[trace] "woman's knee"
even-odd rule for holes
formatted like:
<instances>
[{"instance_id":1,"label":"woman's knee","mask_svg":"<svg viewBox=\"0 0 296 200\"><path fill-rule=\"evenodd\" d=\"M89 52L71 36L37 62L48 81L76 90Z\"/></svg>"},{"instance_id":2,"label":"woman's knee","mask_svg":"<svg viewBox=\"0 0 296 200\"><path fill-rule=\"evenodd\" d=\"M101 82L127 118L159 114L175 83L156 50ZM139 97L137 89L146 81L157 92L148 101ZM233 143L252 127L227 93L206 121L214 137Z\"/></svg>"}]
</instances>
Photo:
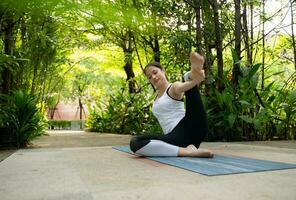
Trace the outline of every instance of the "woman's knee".
<instances>
[{"instance_id":1,"label":"woman's knee","mask_svg":"<svg viewBox=\"0 0 296 200\"><path fill-rule=\"evenodd\" d=\"M149 143L151 141L148 139L141 139L140 137L136 136L134 137L130 140L130 149L134 152L138 151L140 149Z\"/></svg>"}]
</instances>

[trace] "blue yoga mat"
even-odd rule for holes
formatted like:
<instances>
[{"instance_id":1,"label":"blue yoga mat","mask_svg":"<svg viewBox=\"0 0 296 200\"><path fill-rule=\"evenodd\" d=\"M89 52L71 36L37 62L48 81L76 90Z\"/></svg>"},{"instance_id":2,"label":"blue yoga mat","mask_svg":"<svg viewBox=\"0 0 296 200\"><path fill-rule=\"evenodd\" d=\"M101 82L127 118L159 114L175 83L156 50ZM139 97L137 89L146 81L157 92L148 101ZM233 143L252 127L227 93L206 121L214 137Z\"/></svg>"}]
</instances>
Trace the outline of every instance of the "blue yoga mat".
<instances>
[{"instance_id":1,"label":"blue yoga mat","mask_svg":"<svg viewBox=\"0 0 296 200\"><path fill-rule=\"evenodd\" d=\"M214 155L214 158L210 158L176 157L145 157L148 159L156 161L184 169L199 173L205 175L211 176L232 174L256 172L273 170L288 169L296 168L296 164L292 164L262 160L247 158L243 157L219 155ZM115 146L114 149L132 154L135 154L130 150L129 146Z\"/></svg>"}]
</instances>

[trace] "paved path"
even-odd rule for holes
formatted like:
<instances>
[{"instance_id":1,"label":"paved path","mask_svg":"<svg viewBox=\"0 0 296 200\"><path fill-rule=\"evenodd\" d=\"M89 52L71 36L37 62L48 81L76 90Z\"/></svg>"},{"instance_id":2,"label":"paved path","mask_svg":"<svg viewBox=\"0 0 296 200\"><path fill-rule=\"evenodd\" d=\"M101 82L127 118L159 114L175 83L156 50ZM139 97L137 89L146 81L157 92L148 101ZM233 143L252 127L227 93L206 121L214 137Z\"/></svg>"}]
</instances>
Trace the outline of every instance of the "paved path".
<instances>
[{"instance_id":1,"label":"paved path","mask_svg":"<svg viewBox=\"0 0 296 200\"><path fill-rule=\"evenodd\" d=\"M138 199L188 199L196 200L219 199L224 200L251 199L258 200L265 199L296 200L296 169L283 170L210 177L166 165L113 150L110 146L128 144L130 136L126 135L101 134L77 132L68 133L56 132L41 137L33 141L31 148L18 150L0 163L0 200L7 200L84 200L125 199L129 200ZM202 147L212 148L216 154L229 154L269 160L296 163L296 156L295 141L290 141L286 149L281 142L262 145L258 143L203 143Z\"/></svg>"}]
</instances>

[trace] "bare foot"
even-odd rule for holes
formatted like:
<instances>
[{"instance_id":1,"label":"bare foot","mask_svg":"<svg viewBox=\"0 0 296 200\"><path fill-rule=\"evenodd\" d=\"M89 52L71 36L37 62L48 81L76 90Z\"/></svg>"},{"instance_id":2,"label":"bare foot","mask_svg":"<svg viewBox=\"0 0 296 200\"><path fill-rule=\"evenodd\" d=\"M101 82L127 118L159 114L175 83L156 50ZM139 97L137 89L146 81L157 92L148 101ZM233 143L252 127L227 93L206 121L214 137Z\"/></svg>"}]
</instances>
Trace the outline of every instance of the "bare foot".
<instances>
[{"instance_id":1,"label":"bare foot","mask_svg":"<svg viewBox=\"0 0 296 200\"><path fill-rule=\"evenodd\" d=\"M215 155L210 151L206 149L198 149L193 145L189 145L185 148L180 149L182 148L180 148L179 152L179 156L188 157L196 157L211 158Z\"/></svg>"},{"instance_id":2,"label":"bare foot","mask_svg":"<svg viewBox=\"0 0 296 200\"><path fill-rule=\"evenodd\" d=\"M191 52L190 57L191 68L191 72L190 79L193 80L197 81L199 83L203 81L204 79L204 70L203 72L204 57L199 54L195 52Z\"/></svg>"},{"instance_id":3,"label":"bare foot","mask_svg":"<svg viewBox=\"0 0 296 200\"><path fill-rule=\"evenodd\" d=\"M190 58L191 68L192 70L197 71L195 70L199 71L203 69L203 66L205 61L203 56L195 52L191 52L190 54Z\"/></svg>"}]
</instances>

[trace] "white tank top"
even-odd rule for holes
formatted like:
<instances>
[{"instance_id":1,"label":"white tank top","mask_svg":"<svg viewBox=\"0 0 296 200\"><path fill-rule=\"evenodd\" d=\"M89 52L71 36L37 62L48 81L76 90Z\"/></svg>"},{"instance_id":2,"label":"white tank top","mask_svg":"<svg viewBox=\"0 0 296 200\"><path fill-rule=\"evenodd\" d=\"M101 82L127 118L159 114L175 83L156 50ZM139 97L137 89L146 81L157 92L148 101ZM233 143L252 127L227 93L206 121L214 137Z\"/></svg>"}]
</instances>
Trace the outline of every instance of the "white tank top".
<instances>
[{"instance_id":1,"label":"white tank top","mask_svg":"<svg viewBox=\"0 0 296 200\"><path fill-rule=\"evenodd\" d=\"M155 116L158 120L160 125L161 126L164 133L166 134L172 131L179 122L185 115L185 111L184 104L183 100L176 100L169 96L168 91L171 86L171 84L170 84L162 96L154 101L152 107L152 111Z\"/></svg>"}]
</instances>

